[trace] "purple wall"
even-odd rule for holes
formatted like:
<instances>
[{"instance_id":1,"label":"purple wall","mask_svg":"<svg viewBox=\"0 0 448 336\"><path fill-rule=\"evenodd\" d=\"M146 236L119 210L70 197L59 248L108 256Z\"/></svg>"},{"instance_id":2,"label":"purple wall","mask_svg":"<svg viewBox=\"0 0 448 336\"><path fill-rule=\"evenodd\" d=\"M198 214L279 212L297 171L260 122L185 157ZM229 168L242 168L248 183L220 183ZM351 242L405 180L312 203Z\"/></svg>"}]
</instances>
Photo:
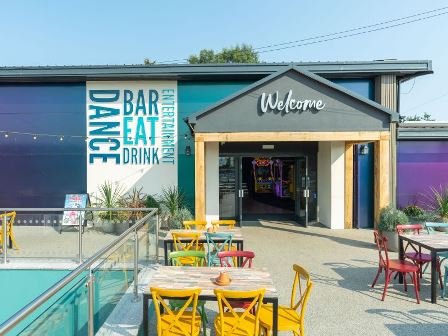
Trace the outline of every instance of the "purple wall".
<instances>
[{"instance_id":1,"label":"purple wall","mask_svg":"<svg viewBox=\"0 0 448 336\"><path fill-rule=\"evenodd\" d=\"M399 208L404 207L410 204L416 204L427 209L428 200L427 196L431 195L431 187L438 188L448 186L448 141L399 141L397 151L397 201Z\"/></svg>"}]
</instances>

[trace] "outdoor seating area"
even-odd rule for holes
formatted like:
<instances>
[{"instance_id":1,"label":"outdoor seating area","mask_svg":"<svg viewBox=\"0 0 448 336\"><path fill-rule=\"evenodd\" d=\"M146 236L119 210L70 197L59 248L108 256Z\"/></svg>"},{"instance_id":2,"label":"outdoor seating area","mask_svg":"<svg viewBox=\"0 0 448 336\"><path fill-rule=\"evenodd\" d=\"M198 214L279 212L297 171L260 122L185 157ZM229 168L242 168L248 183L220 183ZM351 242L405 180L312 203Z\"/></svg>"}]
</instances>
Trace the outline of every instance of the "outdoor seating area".
<instances>
[{"instance_id":1,"label":"outdoor seating area","mask_svg":"<svg viewBox=\"0 0 448 336\"><path fill-rule=\"evenodd\" d=\"M159 266L143 294L143 334L148 335L151 329L156 330L158 335L199 335L201 330L205 336L209 320L206 311L205 304L210 301L217 301L218 312L209 328L217 335L277 335L279 331L290 331L304 336L304 322L305 308L313 285L309 273L301 266L295 264L291 267L295 273L290 306L279 306L278 293L268 269L252 267L257 262L256 253L243 249L244 237L240 228L235 228L236 221L231 220L224 221L212 221L210 226L203 222L192 221L184 222L185 230L170 230L164 239L165 266ZM154 307L157 327L149 324L150 298Z\"/></svg>"}]
</instances>

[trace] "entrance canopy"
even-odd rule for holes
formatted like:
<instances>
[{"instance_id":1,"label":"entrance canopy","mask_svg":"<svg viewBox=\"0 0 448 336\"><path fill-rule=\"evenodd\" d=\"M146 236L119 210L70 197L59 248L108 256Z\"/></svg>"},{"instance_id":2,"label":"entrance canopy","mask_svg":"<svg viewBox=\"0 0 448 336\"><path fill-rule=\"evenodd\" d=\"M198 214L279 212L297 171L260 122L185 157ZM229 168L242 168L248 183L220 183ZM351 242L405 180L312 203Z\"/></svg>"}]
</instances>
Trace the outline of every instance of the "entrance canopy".
<instances>
[{"instance_id":1,"label":"entrance canopy","mask_svg":"<svg viewBox=\"0 0 448 336\"><path fill-rule=\"evenodd\" d=\"M398 114L370 100L360 96L348 90L321 77L292 66L284 70L259 81L218 103L189 117L187 122L193 126L196 133L270 132L341 132L388 131L390 123L398 121Z\"/></svg>"}]
</instances>

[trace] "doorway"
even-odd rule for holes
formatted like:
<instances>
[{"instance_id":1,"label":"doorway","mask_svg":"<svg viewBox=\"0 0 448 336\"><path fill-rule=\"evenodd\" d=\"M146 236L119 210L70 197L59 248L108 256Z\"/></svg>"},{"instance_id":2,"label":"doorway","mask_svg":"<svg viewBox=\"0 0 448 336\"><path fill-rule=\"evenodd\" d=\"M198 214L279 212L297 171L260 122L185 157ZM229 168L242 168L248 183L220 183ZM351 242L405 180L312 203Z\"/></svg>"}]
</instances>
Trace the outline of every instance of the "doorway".
<instances>
[{"instance_id":1,"label":"doorway","mask_svg":"<svg viewBox=\"0 0 448 336\"><path fill-rule=\"evenodd\" d=\"M236 219L237 221L266 219L275 220L293 220L305 226L316 216L317 194L316 164L314 158L305 157L269 156L220 156L219 161L219 211L221 219Z\"/></svg>"}]
</instances>

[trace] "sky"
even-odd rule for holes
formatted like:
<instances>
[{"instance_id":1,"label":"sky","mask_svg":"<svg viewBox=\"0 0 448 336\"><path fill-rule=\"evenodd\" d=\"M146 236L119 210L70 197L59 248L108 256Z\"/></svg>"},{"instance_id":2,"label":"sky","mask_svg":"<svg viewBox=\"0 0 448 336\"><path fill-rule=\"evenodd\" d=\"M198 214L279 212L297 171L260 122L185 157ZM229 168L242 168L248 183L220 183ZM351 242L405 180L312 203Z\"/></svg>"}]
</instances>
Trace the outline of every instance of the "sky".
<instances>
[{"instance_id":1,"label":"sky","mask_svg":"<svg viewBox=\"0 0 448 336\"><path fill-rule=\"evenodd\" d=\"M376 23L448 6L448 1L391 0L363 1L284 0L208 1L203 0L189 1L182 0L160 1L68 0L64 1L34 0L0 1L0 66L55 65L141 64L145 57L160 62L186 58L204 48L217 50L243 43L258 47L326 34ZM448 87L443 79L448 77L448 14L431 19L364 35L317 44L260 54L260 59L265 62L318 61L367 61L383 59L416 60L432 60L434 73L402 84L400 114L407 115L430 113L437 121L448 121Z\"/></svg>"}]
</instances>

